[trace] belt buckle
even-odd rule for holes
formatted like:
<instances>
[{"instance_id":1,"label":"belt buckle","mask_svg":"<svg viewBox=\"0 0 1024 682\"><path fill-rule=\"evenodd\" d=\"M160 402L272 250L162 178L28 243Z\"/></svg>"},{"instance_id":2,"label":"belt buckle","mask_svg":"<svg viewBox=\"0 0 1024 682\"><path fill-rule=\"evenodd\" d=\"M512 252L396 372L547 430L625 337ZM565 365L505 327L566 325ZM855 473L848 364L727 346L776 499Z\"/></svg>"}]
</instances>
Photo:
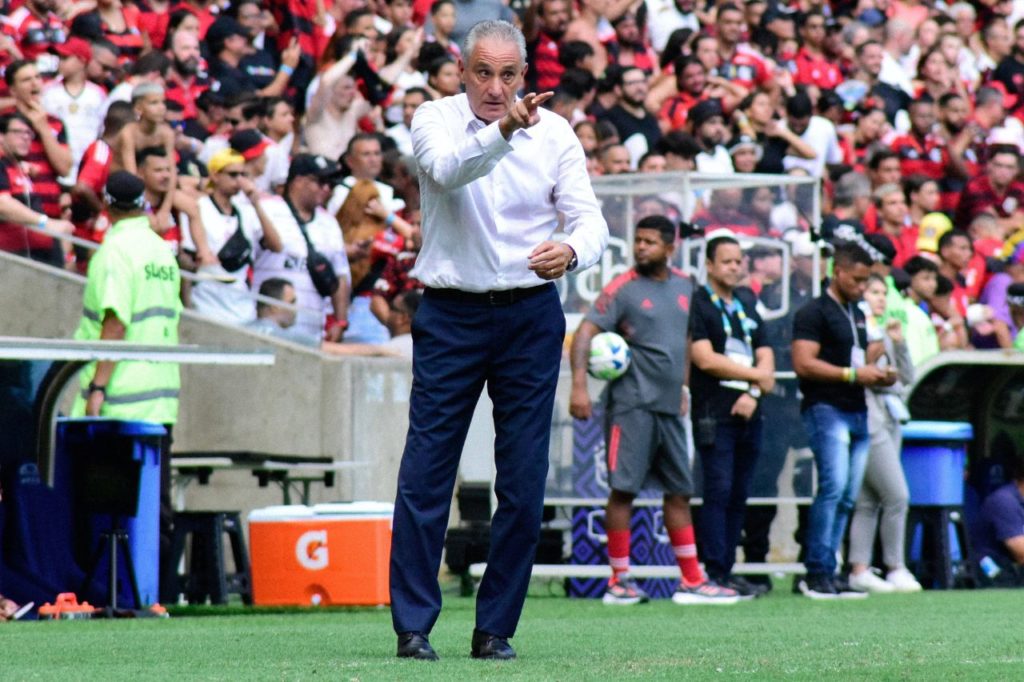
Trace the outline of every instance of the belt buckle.
<instances>
[{"instance_id":1,"label":"belt buckle","mask_svg":"<svg viewBox=\"0 0 1024 682\"><path fill-rule=\"evenodd\" d=\"M492 306L503 306L510 305L514 299L514 290L492 290L488 292L488 303Z\"/></svg>"}]
</instances>

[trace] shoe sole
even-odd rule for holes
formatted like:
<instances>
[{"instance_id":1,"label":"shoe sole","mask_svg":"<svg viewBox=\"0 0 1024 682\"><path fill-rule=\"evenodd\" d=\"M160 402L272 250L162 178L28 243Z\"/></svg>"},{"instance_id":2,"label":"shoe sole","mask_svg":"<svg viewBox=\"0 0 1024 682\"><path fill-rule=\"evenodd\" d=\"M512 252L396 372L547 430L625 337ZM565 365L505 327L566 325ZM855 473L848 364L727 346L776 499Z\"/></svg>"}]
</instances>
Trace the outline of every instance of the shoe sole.
<instances>
[{"instance_id":1,"label":"shoe sole","mask_svg":"<svg viewBox=\"0 0 1024 682\"><path fill-rule=\"evenodd\" d=\"M800 583L798 589L799 589L799 593L808 598L814 600L821 600L825 601L830 600L839 600L839 595L835 593L827 593L819 592L809 589L804 583Z\"/></svg>"},{"instance_id":2,"label":"shoe sole","mask_svg":"<svg viewBox=\"0 0 1024 682\"><path fill-rule=\"evenodd\" d=\"M843 600L861 600L869 598L869 594L865 592L840 592L837 596L838 599Z\"/></svg>"},{"instance_id":3,"label":"shoe sole","mask_svg":"<svg viewBox=\"0 0 1024 682\"><path fill-rule=\"evenodd\" d=\"M681 605L732 605L737 603L741 600L739 596L725 597L708 597L697 595L684 595L674 594L672 598L673 603Z\"/></svg>"},{"instance_id":4,"label":"shoe sole","mask_svg":"<svg viewBox=\"0 0 1024 682\"><path fill-rule=\"evenodd\" d=\"M647 598L643 597L625 598L615 597L606 593L602 599L603 603L606 605L613 605L628 606L648 602Z\"/></svg>"}]
</instances>

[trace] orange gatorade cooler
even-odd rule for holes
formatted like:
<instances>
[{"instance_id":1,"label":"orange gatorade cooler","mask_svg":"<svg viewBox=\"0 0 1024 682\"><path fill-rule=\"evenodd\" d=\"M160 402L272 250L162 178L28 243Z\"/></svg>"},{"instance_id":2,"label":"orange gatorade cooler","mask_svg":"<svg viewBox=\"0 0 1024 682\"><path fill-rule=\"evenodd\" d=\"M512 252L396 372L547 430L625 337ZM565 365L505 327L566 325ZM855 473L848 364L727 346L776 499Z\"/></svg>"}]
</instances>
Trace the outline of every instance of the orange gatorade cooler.
<instances>
[{"instance_id":1,"label":"orange gatorade cooler","mask_svg":"<svg viewBox=\"0 0 1024 682\"><path fill-rule=\"evenodd\" d=\"M388 575L393 507L390 503L356 502L324 504L310 506L275 506L252 511L249 516L253 600L256 605L389 605Z\"/></svg>"}]
</instances>

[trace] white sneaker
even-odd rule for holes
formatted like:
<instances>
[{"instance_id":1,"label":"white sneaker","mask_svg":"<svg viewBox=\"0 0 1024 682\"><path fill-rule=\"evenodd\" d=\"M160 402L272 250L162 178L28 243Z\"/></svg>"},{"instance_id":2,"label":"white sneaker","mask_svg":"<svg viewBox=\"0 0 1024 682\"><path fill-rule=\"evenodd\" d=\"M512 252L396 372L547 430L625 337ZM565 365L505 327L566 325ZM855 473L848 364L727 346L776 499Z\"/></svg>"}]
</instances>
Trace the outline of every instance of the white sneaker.
<instances>
[{"instance_id":1,"label":"white sneaker","mask_svg":"<svg viewBox=\"0 0 1024 682\"><path fill-rule=\"evenodd\" d=\"M896 587L890 582L888 582L875 574L873 570L869 569L858 573L850 573L848 580L850 587L860 592L879 594L886 593L892 593L896 591Z\"/></svg>"},{"instance_id":2,"label":"white sneaker","mask_svg":"<svg viewBox=\"0 0 1024 682\"><path fill-rule=\"evenodd\" d=\"M922 587L910 571L903 566L888 573L885 581L893 586L893 591L901 593L912 593L921 591Z\"/></svg>"}]
</instances>

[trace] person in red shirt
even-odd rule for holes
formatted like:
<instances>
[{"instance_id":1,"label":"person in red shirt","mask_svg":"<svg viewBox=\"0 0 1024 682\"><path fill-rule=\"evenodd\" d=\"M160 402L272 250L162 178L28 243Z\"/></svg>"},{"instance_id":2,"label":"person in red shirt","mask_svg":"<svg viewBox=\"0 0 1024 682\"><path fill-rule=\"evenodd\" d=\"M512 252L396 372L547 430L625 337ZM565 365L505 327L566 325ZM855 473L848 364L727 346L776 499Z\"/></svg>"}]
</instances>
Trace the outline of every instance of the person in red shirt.
<instances>
[{"instance_id":1,"label":"person in red shirt","mask_svg":"<svg viewBox=\"0 0 1024 682\"><path fill-rule=\"evenodd\" d=\"M21 54L23 59L35 62L42 75L48 78L57 75L58 57L50 52L54 45L65 42L67 33L63 22L55 12L57 2L53 0L25 0L24 4L16 9L4 19L2 31L14 40Z\"/></svg>"},{"instance_id":2,"label":"person in red shirt","mask_svg":"<svg viewBox=\"0 0 1024 682\"><path fill-rule=\"evenodd\" d=\"M194 119L198 117L196 102L201 94L210 88L211 84L209 77L201 70L201 54L198 36L192 32L179 30L171 36L171 46L166 55L171 59L171 66L165 80L165 96L167 100L177 102L182 106L184 119Z\"/></svg>"},{"instance_id":3,"label":"person in red shirt","mask_svg":"<svg viewBox=\"0 0 1024 682\"><path fill-rule=\"evenodd\" d=\"M150 48L148 36L140 30L138 23L140 13L138 8L133 5L125 5L119 0L96 0L96 11L101 21L101 28L105 38L118 47L119 51L119 60L122 65L132 62Z\"/></svg>"},{"instance_id":4,"label":"person in red shirt","mask_svg":"<svg viewBox=\"0 0 1024 682\"><path fill-rule=\"evenodd\" d=\"M4 77L16 105L0 113L1 114L18 113L31 123L35 133L28 153L24 159L33 184L33 193L40 198L42 211L52 218L60 218L59 197L62 191L57 179L66 175L71 171L73 163L62 121L47 114L41 104L42 79L35 63L25 60L13 62L6 70Z\"/></svg>"},{"instance_id":5,"label":"person in red shirt","mask_svg":"<svg viewBox=\"0 0 1024 682\"><path fill-rule=\"evenodd\" d=\"M551 91L556 88L565 69L560 59L560 44L567 28L571 17L571 7L568 0L541 0L536 5L536 20L537 26L536 35L528 43L528 55L527 90L537 92Z\"/></svg>"},{"instance_id":6,"label":"person in red shirt","mask_svg":"<svg viewBox=\"0 0 1024 682\"><path fill-rule=\"evenodd\" d=\"M989 158L985 166L985 173L969 181L962 194L957 208L955 225L967 227L976 215L988 211L997 217L1005 234L1009 234L1024 222L1024 182L1017 179L1020 169L1020 154L1017 148L1011 145L994 145L989 150Z\"/></svg>"},{"instance_id":7,"label":"person in red shirt","mask_svg":"<svg viewBox=\"0 0 1024 682\"><path fill-rule=\"evenodd\" d=\"M699 102L709 98L708 92L707 71L703 64L693 56L683 55L674 60L674 69L678 93L664 102L658 113L658 121L663 133L672 130L685 129L690 109Z\"/></svg>"},{"instance_id":8,"label":"person in red shirt","mask_svg":"<svg viewBox=\"0 0 1024 682\"><path fill-rule=\"evenodd\" d=\"M896 254L893 263L904 263L916 254L917 250L918 229L910 223L910 217L904 193L901 187L896 184L885 184L876 189L873 194L874 203L878 218L878 232L888 238L896 250Z\"/></svg>"},{"instance_id":9,"label":"person in red shirt","mask_svg":"<svg viewBox=\"0 0 1024 682\"><path fill-rule=\"evenodd\" d=\"M836 60L830 58L825 54L826 18L819 10L812 10L802 15L799 21L799 33L802 44L795 57L795 72L793 78L794 83L798 85L812 85L824 90L833 89L844 80Z\"/></svg>"},{"instance_id":10,"label":"person in red shirt","mask_svg":"<svg viewBox=\"0 0 1024 682\"><path fill-rule=\"evenodd\" d=\"M891 149L899 155L902 176L921 175L937 180L944 177L949 160L949 151L942 138L934 132L936 121L935 105L930 96L924 95L911 103L908 112L912 128L906 133L895 137L890 144Z\"/></svg>"},{"instance_id":11,"label":"person in red shirt","mask_svg":"<svg viewBox=\"0 0 1024 682\"><path fill-rule=\"evenodd\" d=\"M610 62L625 68L640 68L648 77L657 76L660 72L658 56L644 37L644 27L640 26L641 19L636 12L628 10L611 22L615 30L615 37L604 42Z\"/></svg>"},{"instance_id":12,"label":"person in red shirt","mask_svg":"<svg viewBox=\"0 0 1024 682\"><path fill-rule=\"evenodd\" d=\"M747 44L740 42L743 34L743 13L736 4L726 3L718 8L716 27L716 34L721 62L718 68L718 75L748 90L758 87L766 87L772 85L772 76L767 60L758 52Z\"/></svg>"},{"instance_id":13,"label":"person in red shirt","mask_svg":"<svg viewBox=\"0 0 1024 682\"><path fill-rule=\"evenodd\" d=\"M112 145L118 134L135 116L131 103L118 101L111 104L104 119L102 136L87 147L81 162L76 183L71 189L72 201L72 221L75 227L74 236L101 243L110 222L103 217L104 205L102 197L113 159ZM76 262L80 273L84 273L92 250L76 247Z\"/></svg>"}]
</instances>

